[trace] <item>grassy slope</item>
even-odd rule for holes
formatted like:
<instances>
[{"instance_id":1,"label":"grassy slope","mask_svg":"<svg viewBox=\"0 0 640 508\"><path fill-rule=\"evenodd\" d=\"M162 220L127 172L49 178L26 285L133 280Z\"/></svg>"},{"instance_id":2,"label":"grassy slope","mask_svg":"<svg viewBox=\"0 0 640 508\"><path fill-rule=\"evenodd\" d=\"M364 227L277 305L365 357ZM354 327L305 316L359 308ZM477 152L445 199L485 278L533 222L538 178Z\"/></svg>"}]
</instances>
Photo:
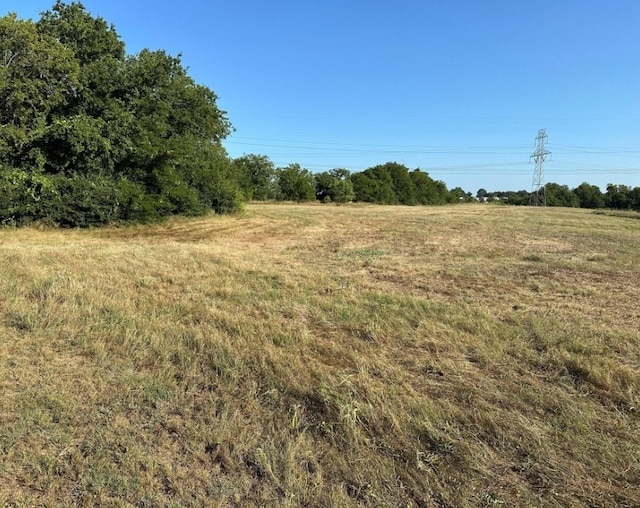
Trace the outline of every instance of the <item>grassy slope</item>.
<instances>
[{"instance_id":1,"label":"grassy slope","mask_svg":"<svg viewBox=\"0 0 640 508\"><path fill-rule=\"evenodd\" d=\"M483 206L415 207L251 205L244 216L172 222L164 226L84 231L3 230L0 239L0 506L109 506L357 506L640 506L640 220L575 210Z\"/></svg>"}]
</instances>

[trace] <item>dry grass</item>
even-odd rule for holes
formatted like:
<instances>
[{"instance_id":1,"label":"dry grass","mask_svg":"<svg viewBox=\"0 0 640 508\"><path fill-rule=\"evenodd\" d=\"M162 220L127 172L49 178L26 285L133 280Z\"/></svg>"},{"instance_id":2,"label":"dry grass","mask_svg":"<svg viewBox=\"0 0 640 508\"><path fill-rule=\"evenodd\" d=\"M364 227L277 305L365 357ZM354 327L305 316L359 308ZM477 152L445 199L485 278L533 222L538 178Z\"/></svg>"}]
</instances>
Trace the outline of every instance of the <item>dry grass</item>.
<instances>
[{"instance_id":1,"label":"dry grass","mask_svg":"<svg viewBox=\"0 0 640 508\"><path fill-rule=\"evenodd\" d=\"M430 208L298 205L250 205L243 216L174 221L162 226L82 231L0 230L0 506L493 506L640 506L640 285L640 222L633 217L604 215L577 210L468 206Z\"/></svg>"}]
</instances>

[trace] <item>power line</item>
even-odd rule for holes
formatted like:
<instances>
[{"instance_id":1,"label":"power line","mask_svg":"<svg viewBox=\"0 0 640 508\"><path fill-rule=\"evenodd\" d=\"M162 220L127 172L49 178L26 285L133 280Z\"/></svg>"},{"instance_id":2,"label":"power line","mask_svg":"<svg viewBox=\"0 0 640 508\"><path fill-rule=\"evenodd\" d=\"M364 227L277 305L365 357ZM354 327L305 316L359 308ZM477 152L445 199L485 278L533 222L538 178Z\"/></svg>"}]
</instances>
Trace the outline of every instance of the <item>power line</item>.
<instances>
[{"instance_id":1,"label":"power line","mask_svg":"<svg viewBox=\"0 0 640 508\"><path fill-rule=\"evenodd\" d=\"M225 145L236 146L250 146L263 148L297 150L296 153L329 152L339 155L343 153L348 154L370 155L381 154L421 154L486 155L516 155L525 149L526 145L463 146L449 145L438 145L434 146L389 144L346 143L309 140L279 139L243 137L235 137L225 141ZM591 147L550 143L555 148L556 155L606 155L627 156L640 154L640 149L632 147Z\"/></svg>"}]
</instances>

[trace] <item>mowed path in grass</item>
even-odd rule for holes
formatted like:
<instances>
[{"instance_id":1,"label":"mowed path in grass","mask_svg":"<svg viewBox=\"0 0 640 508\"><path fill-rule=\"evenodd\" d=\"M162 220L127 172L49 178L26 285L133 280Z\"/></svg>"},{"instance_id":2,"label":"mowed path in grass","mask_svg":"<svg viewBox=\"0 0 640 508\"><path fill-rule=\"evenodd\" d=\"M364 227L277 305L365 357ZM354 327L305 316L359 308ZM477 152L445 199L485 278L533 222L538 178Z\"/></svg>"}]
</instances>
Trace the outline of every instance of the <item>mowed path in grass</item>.
<instances>
[{"instance_id":1,"label":"mowed path in grass","mask_svg":"<svg viewBox=\"0 0 640 508\"><path fill-rule=\"evenodd\" d=\"M638 412L640 383L640 221L637 214L612 214L581 210L475 205L416 207L250 204L240 216L173 220L161 225L91 230L0 229L0 505L111 506L484 506L502 503L509 506L640 506L640 433Z\"/></svg>"}]
</instances>

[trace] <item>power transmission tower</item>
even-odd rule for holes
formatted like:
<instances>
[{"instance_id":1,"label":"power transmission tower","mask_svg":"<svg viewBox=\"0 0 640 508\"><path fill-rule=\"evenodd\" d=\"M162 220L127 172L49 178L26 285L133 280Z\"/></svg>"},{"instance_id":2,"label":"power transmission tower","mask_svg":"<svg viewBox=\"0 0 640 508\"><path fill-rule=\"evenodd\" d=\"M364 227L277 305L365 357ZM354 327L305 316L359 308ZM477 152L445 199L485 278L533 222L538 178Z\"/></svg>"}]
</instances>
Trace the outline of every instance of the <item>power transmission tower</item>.
<instances>
[{"instance_id":1,"label":"power transmission tower","mask_svg":"<svg viewBox=\"0 0 640 508\"><path fill-rule=\"evenodd\" d=\"M533 180L532 191L530 198L531 205L536 206L546 206L546 198L544 184L544 177L543 166L547 156L551 154L551 152L545 149L545 143L548 137L545 129L539 129L536 139L536 151L530 156L530 160L533 159L535 163L535 167Z\"/></svg>"}]
</instances>

